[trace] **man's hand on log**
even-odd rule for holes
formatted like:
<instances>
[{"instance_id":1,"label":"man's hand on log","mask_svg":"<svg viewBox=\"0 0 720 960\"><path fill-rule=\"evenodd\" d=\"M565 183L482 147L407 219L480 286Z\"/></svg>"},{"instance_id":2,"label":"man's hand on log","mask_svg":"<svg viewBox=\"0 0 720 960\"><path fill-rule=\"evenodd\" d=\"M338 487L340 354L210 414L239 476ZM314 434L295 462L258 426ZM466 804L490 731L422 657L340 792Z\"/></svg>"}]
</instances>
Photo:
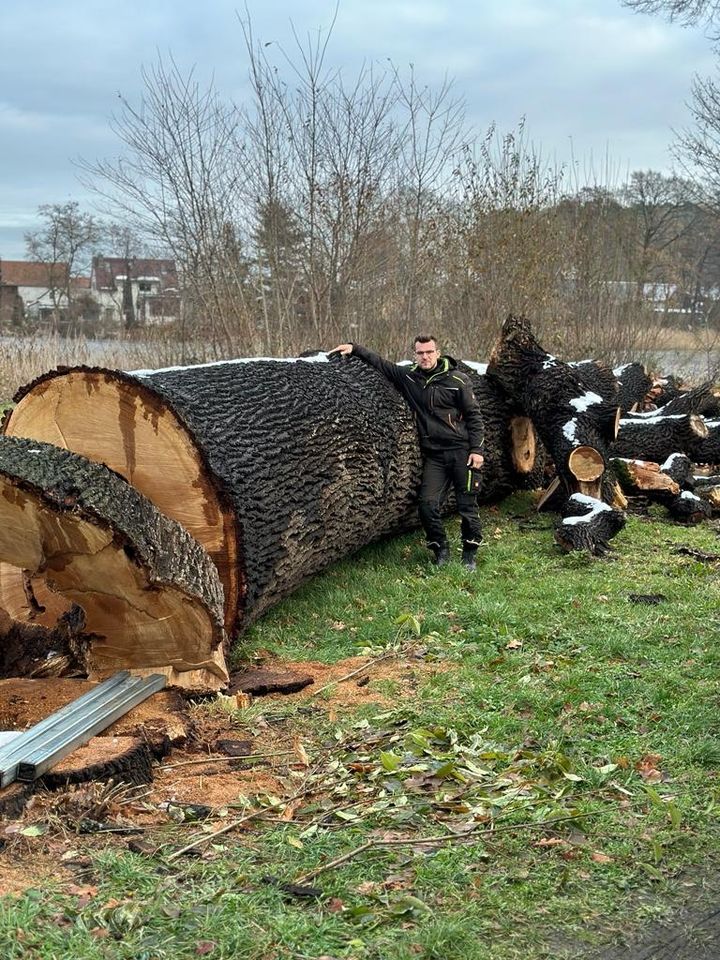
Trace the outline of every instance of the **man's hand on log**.
<instances>
[{"instance_id":1,"label":"man's hand on log","mask_svg":"<svg viewBox=\"0 0 720 960\"><path fill-rule=\"evenodd\" d=\"M348 356L352 353L353 347L353 343L343 343L328 352L327 356L337 353L343 356Z\"/></svg>"},{"instance_id":2,"label":"man's hand on log","mask_svg":"<svg viewBox=\"0 0 720 960\"><path fill-rule=\"evenodd\" d=\"M484 458L482 454L470 453L467 463L467 466L473 469L480 469L484 462Z\"/></svg>"}]
</instances>

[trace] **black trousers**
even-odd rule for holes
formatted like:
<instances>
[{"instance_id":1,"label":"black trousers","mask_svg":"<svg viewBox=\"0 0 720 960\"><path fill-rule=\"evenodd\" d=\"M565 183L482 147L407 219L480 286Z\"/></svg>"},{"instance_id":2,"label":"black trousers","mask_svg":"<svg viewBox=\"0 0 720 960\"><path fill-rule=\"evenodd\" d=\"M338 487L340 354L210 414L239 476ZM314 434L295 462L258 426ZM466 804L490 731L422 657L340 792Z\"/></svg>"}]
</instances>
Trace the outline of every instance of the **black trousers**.
<instances>
[{"instance_id":1,"label":"black trousers","mask_svg":"<svg viewBox=\"0 0 720 960\"><path fill-rule=\"evenodd\" d=\"M477 547L482 540L482 529L478 512L477 495L468 491L468 451L464 449L452 449L442 452L424 453L423 475L419 496L419 517L425 533L428 546L446 544L447 538L440 512L444 500L452 487L454 489L458 512L461 518L461 533L464 547Z\"/></svg>"}]
</instances>

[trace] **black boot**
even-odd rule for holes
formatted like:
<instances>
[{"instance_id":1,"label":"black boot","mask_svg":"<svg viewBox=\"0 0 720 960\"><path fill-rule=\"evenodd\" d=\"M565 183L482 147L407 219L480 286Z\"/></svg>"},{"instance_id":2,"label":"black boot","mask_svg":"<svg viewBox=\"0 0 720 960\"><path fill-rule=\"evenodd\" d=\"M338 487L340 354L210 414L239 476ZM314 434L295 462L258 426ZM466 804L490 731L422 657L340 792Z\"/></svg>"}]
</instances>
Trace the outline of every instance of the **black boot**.
<instances>
[{"instance_id":1,"label":"black boot","mask_svg":"<svg viewBox=\"0 0 720 960\"><path fill-rule=\"evenodd\" d=\"M448 542L442 543L432 543L428 544L434 555L434 564L437 566L444 566L448 564L450 560L450 550Z\"/></svg>"},{"instance_id":2,"label":"black boot","mask_svg":"<svg viewBox=\"0 0 720 960\"><path fill-rule=\"evenodd\" d=\"M461 562L464 568L469 572L476 572L476 561L477 547L473 546L464 546L463 549Z\"/></svg>"}]
</instances>

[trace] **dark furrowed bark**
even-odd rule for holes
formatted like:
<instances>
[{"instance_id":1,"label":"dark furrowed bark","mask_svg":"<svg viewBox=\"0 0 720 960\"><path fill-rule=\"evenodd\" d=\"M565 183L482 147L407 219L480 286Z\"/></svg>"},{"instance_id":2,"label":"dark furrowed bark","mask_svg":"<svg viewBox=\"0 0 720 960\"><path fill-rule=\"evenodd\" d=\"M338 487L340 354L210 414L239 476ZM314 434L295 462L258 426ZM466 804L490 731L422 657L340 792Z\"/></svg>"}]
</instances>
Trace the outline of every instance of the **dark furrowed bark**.
<instances>
[{"instance_id":1,"label":"dark furrowed bark","mask_svg":"<svg viewBox=\"0 0 720 960\"><path fill-rule=\"evenodd\" d=\"M711 380L683 393L679 392L660 408L663 415L686 413L693 413L705 416L715 416L720 410L720 402L714 391L714 384Z\"/></svg>"},{"instance_id":2,"label":"dark furrowed bark","mask_svg":"<svg viewBox=\"0 0 720 960\"><path fill-rule=\"evenodd\" d=\"M611 452L613 456L647 460L662 464L674 453L690 453L695 448L701 439L707 436L707 427L701 417L695 414L678 414L666 416L651 411L648 415L623 418L620 423L620 429L617 440L611 446Z\"/></svg>"},{"instance_id":3,"label":"dark furrowed bark","mask_svg":"<svg viewBox=\"0 0 720 960\"><path fill-rule=\"evenodd\" d=\"M623 413L627 413L637 405L641 405L652 387L653 381L648 375L643 364L636 362L631 362L614 369L614 374L618 378L619 386L618 404Z\"/></svg>"},{"instance_id":4,"label":"dark furrowed bark","mask_svg":"<svg viewBox=\"0 0 720 960\"><path fill-rule=\"evenodd\" d=\"M712 507L711 503L690 491L683 491L678 495L663 501L671 517L677 521L689 525L697 524L712 516Z\"/></svg>"},{"instance_id":5,"label":"dark furrowed bark","mask_svg":"<svg viewBox=\"0 0 720 960\"><path fill-rule=\"evenodd\" d=\"M536 430L554 463L566 491L571 492L583 489L588 478L579 476L577 465L580 453L587 451L587 462L595 461L597 469L590 479L598 493L601 488L600 478L607 464L607 439L614 436L617 404L586 388L577 370L547 353L536 340L526 319L512 316L505 321L499 338L492 352L488 368L488 377L497 381L521 411L531 418Z\"/></svg>"},{"instance_id":6,"label":"dark furrowed bark","mask_svg":"<svg viewBox=\"0 0 720 960\"><path fill-rule=\"evenodd\" d=\"M222 591L214 566L203 550L180 525L161 515L145 497L107 468L45 443L3 436L0 440L0 559L32 574L42 574L51 588L83 609L85 620L82 650L73 650L90 673L100 677L123 667L145 670L168 668L172 682L183 682L177 674L203 674L198 687L219 686L227 679L223 656Z\"/></svg>"},{"instance_id":7,"label":"dark furrowed bark","mask_svg":"<svg viewBox=\"0 0 720 960\"><path fill-rule=\"evenodd\" d=\"M586 550L594 555L603 555L610 550L609 541L625 526L625 516L623 512L612 508L600 500L574 493L566 502L562 510L563 518L555 530L555 540L565 551Z\"/></svg>"},{"instance_id":8,"label":"dark furrowed bark","mask_svg":"<svg viewBox=\"0 0 720 960\"><path fill-rule=\"evenodd\" d=\"M591 360L585 360L568 364L586 390L590 390L600 395L605 401L612 402L614 406L619 406L620 384L612 369L601 361Z\"/></svg>"},{"instance_id":9,"label":"dark furrowed bark","mask_svg":"<svg viewBox=\"0 0 720 960\"><path fill-rule=\"evenodd\" d=\"M363 545L413 524L420 460L412 418L400 395L380 374L356 360L323 363L309 359L291 362L251 361L154 372L143 378L143 384L162 396L185 423L204 452L210 470L218 477L238 517L246 591L242 605L242 624L249 623L312 574Z\"/></svg>"}]
</instances>

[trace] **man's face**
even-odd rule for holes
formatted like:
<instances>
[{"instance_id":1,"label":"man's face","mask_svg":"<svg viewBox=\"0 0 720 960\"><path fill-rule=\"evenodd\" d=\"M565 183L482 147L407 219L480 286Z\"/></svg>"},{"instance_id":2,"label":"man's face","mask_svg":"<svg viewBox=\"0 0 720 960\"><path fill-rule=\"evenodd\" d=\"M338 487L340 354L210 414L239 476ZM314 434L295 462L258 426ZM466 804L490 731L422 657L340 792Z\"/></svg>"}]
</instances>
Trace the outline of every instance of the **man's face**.
<instances>
[{"instance_id":1,"label":"man's face","mask_svg":"<svg viewBox=\"0 0 720 960\"><path fill-rule=\"evenodd\" d=\"M435 341L428 342L417 342L414 344L415 358L419 367L424 370L430 370L438 363L439 353Z\"/></svg>"}]
</instances>

